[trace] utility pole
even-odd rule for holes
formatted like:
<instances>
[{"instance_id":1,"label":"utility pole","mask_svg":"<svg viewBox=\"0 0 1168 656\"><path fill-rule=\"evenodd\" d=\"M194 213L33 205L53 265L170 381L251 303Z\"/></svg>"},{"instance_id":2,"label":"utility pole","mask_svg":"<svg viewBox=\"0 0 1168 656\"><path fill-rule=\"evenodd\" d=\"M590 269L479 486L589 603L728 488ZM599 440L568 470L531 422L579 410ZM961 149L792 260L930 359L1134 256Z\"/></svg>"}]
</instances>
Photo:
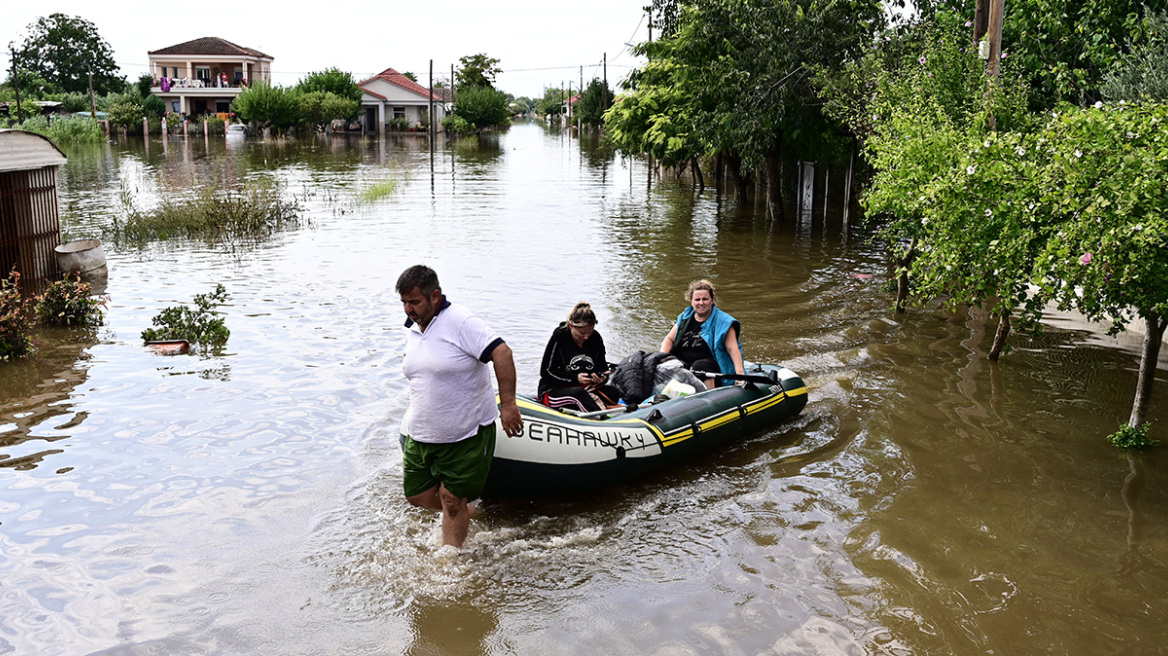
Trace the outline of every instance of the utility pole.
<instances>
[{"instance_id":1,"label":"utility pole","mask_svg":"<svg viewBox=\"0 0 1168 656\"><path fill-rule=\"evenodd\" d=\"M12 77L16 100L17 110L18 124L23 124L23 118L20 100L20 93L18 79L17 55L12 43L9 43L12 55Z\"/></svg>"},{"instance_id":2,"label":"utility pole","mask_svg":"<svg viewBox=\"0 0 1168 656\"><path fill-rule=\"evenodd\" d=\"M435 143L435 136L436 132L434 108L433 61L431 58L429 69L429 116L428 116L431 159L433 159L433 154Z\"/></svg>"},{"instance_id":3,"label":"utility pole","mask_svg":"<svg viewBox=\"0 0 1168 656\"><path fill-rule=\"evenodd\" d=\"M643 7L643 10L648 13L648 41L651 42L653 41L653 34L652 36L653 25L652 18L653 20L652 9L652 5Z\"/></svg>"},{"instance_id":4,"label":"utility pole","mask_svg":"<svg viewBox=\"0 0 1168 656\"><path fill-rule=\"evenodd\" d=\"M602 113L607 111L609 99L608 97L607 74L607 54L605 51L603 58L603 92Z\"/></svg>"},{"instance_id":5,"label":"utility pole","mask_svg":"<svg viewBox=\"0 0 1168 656\"><path fill-rule=\"evenodd\" d=\"M988 78L986 96L990 130L996 129L996 122L992 104L995 87L999 84L998 77L1000 73L1001 47L1001 42L1004 19L1004 0L990 0L987 30L989 56L986 69Z\"/></svg>"},{"instance_id":6,"label":"utility pole","mask_svg":"<svg viewBox=\"0 0 1168 656\"><path fill-rule=\"evenodd\" d=\"M976 5L974 22L973 26L974 30L974 42L978 43L986 36L988 21L988 4L990 0L977 0Z\"/></svg>"},{"instance_id":7,"label":"utility pole","mask_svg":"<svg viewBox=\"0 0 1168 656\"><path fill-rule=\"evenodd\" d=\"M88 86L91 109L91 118L96 120L96 116L95 101L92 77L92 71L88 71Z\"/></svg>"}]
</instances>

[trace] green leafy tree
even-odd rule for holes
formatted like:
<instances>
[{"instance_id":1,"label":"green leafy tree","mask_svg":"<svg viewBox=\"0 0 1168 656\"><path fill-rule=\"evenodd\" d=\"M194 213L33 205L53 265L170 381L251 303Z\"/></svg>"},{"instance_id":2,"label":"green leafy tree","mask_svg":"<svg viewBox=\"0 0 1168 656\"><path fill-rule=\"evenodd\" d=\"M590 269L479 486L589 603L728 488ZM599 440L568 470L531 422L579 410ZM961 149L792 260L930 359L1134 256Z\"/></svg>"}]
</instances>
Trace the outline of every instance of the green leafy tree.
<instances>
[{"instance_id":1,"label":"green leafy tree","mask_svg":"<svg viewBox=\"0 0 1168 656\"><path fill-rule=\"evenodd\" d=\"M1022 0L1008 3L1004 15L1002 50L1005 59L1016 64L1030 86L1029 104L1032 111L1048 110L1063 102L1087 105L1100 99L1105 75L1119 63L1131 36L1142 33L1147 4L1145 0ZM918 0L914 3L920 17L927 20L941 14L955 14L971 24L969 38L971 42L976 0Z\"/></svg>"},{"instance_id":2,"label":"green leafy tree","mask_svg":"<svg viewBox=\"0 0 1168 656\"><path fill-rule=\"evenodd\" d=\"M253 122L263 127L270 127L283 131L301 122L300 92L295 89L288 89L281 86L273 86L265 81L259 81L241 92L232 103L233 112L244 122Z\"/></svg>"},{"instance_id":3,"label":"green leafy tree","mask_svg":"<svg viewBox=\"0 0 1168 656\"><path fill-rule=\"evenodd\" d=\"M334 67L321 71L309 73L306 77L300 80L296 88L303 93L317 92L322 93L331 93L338 97L355 101L359 104L363 94L351 74Z\"/></svg>"},{"instance_id":4,"label":"green leafy tree","mask_svg":"<svg viewBox=\"0 0 1168 656\"><path fill-rule=\"evenodd\" d=\"M527 114L535 111L536 101L526 96L521 96L512 100L511 105L512 109L517 113L522 113Z\"/></svg>"},{"instance_id":5,"label":"green leafy tree","mask_svg":"<svg viewBox=\"0 0 1168 656\"><path fill-rule=\"evenodd\" d=\"M333 119L346 120L355 116L360 108L359 102L348 98L344 98L330 92L311 92L300 95L300 113L304 120L315 125L318 130L323 130Z\"/></svg>"},{"instance_id":6,"label":"green leafy tree","mask_svg":"<svg viewBox=\"0 0 1168 656\"><path fill-rule=\"evenodd\" d=\"M491 58L480 52L479 54L464 56L460 58L460 64L456 71L456 81L460 95L463 88L476 87L493 88L495 77L503 71L498 66L500 60L496 58Z\"/></svg>"},{"instance_id":7,"label":"green leafy tree","mask_svg":"<svg viewBox=\"0 0 1168 656\"><path fill-rule=\"evenodd\" d=\"M535 110L537 114L545 116L555 116L560 114L563 108L563 103L566 96L562 89L546 87L543 96L535 102Z\"/></svg>"},{"instance_id":8,"label":"green leafy tree","mask_svg":"<svg viewBox=\"0 0 1168 656\"><path fill-rule=\"evenodd\" d=\"M488 127L505 126L510 124L508 107L509 103L507 94L496 90L488 86L466 87L458 91L453 114L479 130Z\"/></svg>"},{"instance_id":9,"label":"green leafy tree","mask_svg":"<svg viewBox=\"0 0 1168 656\"><path fill-rule=\"evenodd\" d=\"M840 3L827 0L687 0L679 3L676 26L671 36L643 46L638 50L652 62L665 60L674 65L655 72L646 83L655 87L671 86L678 91L685 108L669 108L673 118L686 120L689 125L676 127L680 133L694 132L715 151L726 151L731 162L731 174L738 178L739 200L744 202L747 185L742 182L747 172L762 167L767 177L768 206L773 216L782 217L780 160L787 151L820 141L832 129L819 112L820 100L811 78L813 63L835 68L846 59L857 58L863 49L871 46L873 32L884 24L881 4L875 0L855 0ZM629 90L636 90L643 83L635 78Z\"/></svg>"},{"instance_id":10,"label":"green leafy tree","mask_svg":"<svg viewBox=\"0 0 1168 656\"><path fill-rule=\"evenodd\" d=\"M980 166L978 162L963 162L963 153L980 149L988 134L991 108L999 130L1025 129L1028 121L1025 83L1008 67L995 82L987 105L989 82L983 64L963 37L964 27L947 14L924 23L890 31L880 47L832 72L820 68L816 78L828 100L825 110L865 138L865 151L875 172L863 199L870 216L877 222L897 272L896 310L904 311L911 286L924 301L941 295L955 305L980 305L995 297L1011 299L1018 290L1018 271L1027 267L1027 260L1007 264L980 255L950 274L953 261L989 246L993 233L979 230L996 224L979 216L979 228L942 236L937 233L952 226L950 212L965 217L976 203L961 195L974 180L963 172L971 163L983 178L997 165ZM1011 303L993 307L999 318L999 332L990 356L996 360L1009 333ZM989 200L998 196L991 182L980 188ZM1009 255L1034 255L1026 249L1011 249ZM1033 327L1031 319L1023 317L1023 325ZM1016 277L1000 275L1002 271L1014 273ZM913 264L922 254L925 261ZM997 220L1006 218L999 210Z\"/></svg>"},{"instance_id":11,"label":"green leafy tree","mask_svg":"<svg viewBox=\"0 0 1168 656\"><path fill-rule=\"evenodd\" d=\"M94 24L80 17L70 17L58 12L42 18L28 26L28 35L21 43L17 55L21 66L66 92L87 91L91 72L95 93L121 91L125 83L124 78L118 75L119 68L114 59L112 48L100 35Z\"/></svg>"},{"instance_id":12,"label":"green leafy tree","mask_svg":"<svg viewBox=\"0 0 1168 656\"><path fill-rule=\"evenodd\" d=\"M1168 122L1168 104L1104 107L1062 112L1050 120L1038 137L1035 156L1043 165L1033 190L1038 197L1010 198L1012 202L1038 203L1043 211L1059 218L1036 265L1036 276L1044 292L1063 308L1074 308L1091 319L1109 321L1113 332L1122 330L1136 318L1146 321L1146 333L1129 425L1138 429L1146 422L1160 347L1168 320L1168 165L1168 135L1162 127Z\"/></svg>"},{"instance_id":13,"label":"green leafy tree","mask_svg":"<svg viewBox=\"0 0 1168 656\"><path fill-rule=\"evenodd\" d=\"M605 116L605 141L618 152L626 156L648 154L663 166L674 167L684 162L691 162L696 167L697 159L712 148L703 137L697 116L701 109L693 97L674 81L678 77L677 66L671 59L652 60L640 70L634 82L635 89L617 99Z\"/></svg>"},{"instance_id":14,"label":"green leafy tree","mask_svg":"<svg viewBox=\"0 0 1168 656\"><path fill-rule=\"evenodd\" d=\"M581 95L576 106L577 116L583 124L598 127L603 123L604 112L611 106L613 99L613 94L610 88L600 79L593 79Z\"/></svg>"},{"instance_id":15,"label":"green leafy tree","mask_svg":"<svg viewBox=\"0 0 1168 656\"><path fill-rule=\"evenodd\" d=\"M416 74L408 71L403 73L403 76L407 78L416 83L418 82L418 78Z\"/></svg>"},{"instance_id":16,"label":"green leafy tree","mask_svg":"<svg viewBox=\"0 0 1168 656\"><path fill-rule=\"evenodd\" d=\"M134 99L127 98L111 101L108 107L108 118L112 124L125 128L130 128L140 125L145 115L145 111L140 102Z\"/></svg>"},{"instance_id":17,"label":"green leafy tree","mask_svg":"<svg viewBox=\"0 0 1168 656\"><path fill-rule=\"evenodd\" d=\"M1110 100L1139 101L1143 100L1168 101L1168 13L1161 12L1147 16L1145 38L1139 42L1133 41L1129 43L1128 54L1121 56L1121 60L1105 78L1102 89L1103 96Z\"/></svg>"}]
</instances>

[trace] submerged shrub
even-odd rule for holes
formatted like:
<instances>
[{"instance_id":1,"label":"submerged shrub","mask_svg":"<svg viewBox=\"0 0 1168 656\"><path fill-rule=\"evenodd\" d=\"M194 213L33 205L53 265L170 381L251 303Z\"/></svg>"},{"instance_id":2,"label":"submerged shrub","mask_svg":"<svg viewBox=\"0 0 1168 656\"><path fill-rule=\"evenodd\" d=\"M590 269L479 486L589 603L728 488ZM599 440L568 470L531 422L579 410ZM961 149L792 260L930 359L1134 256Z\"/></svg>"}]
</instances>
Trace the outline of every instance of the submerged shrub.
<instances>
[{"instance_id":1,"label":"submerged shrub","mask_svg":"<svg viewBox=\"0 0 1168 656\"><path fill-rule=\"evenodd\" d=\"M1159 445L1159 440L1155 439L1150 436L1148 430L1151 425L1146 423L1139 427L1134 427L1128 424L1121 425L1118 431L1106 437L1113 446L1126 449L1141 449L1153 447Z\"/></svg>"},{"instance_id":2,"label":"submerged shrub","mask_svg":"<svg viewBox=\"0 0 1168 656\"><path fill-rule=\"evenodd\" d=\"M80 281L79 275L75 274L73 279L66 278L51 284L37 302L36 310L42 324L75 327L89 327L101 325L104 321L103 308L108 300L104 297L95 297L91 295L91 285Z\"/></svg>"},{"instance_id":3,"label":"submerged shrub","mask_svg":"<svg viewBox=\"0 0 1168 656\"><path fill-rule=\"evenodd\" d=\"M175 340L185 339L193 344L214 345L222 345L228 340L230 333L222 318L215 313L215 308L227 301L227 294L223 284L217 284L214 292L194 296L195 309L185 306L174 306L166 308L151 320L155 327L144 330L141 335L143 342Z\"/></svg>"},{"instance_id":4,"label":"submerged shrub","mask_svg":"<svg viewBox=\"0 0 1168 656\"><path fill-rule=\"evenodd\" d=\"M0 360L8 360L21 357L34 351L32 336L35 322L35 310L33 301L24 296L19 287L19 273L14 271L5 279L0 280Z\"/></svg>"}]
</instances>

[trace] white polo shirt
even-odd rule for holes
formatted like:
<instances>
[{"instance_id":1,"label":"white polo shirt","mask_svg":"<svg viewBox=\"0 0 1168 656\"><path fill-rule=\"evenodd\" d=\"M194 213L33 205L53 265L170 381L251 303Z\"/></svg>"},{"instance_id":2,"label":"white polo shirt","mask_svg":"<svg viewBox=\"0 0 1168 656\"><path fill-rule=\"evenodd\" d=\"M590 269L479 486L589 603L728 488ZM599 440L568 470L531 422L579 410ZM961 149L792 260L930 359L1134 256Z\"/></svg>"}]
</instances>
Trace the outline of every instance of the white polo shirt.
<instances>
[{"instance_id":1,"label":"white polo shirt","mask_svg":"<svg viewBox=\"0 0 1168 656\"><path fill-rule=\"evenodd\" d=\"M403 418L401 432L418 442L433 443L453 443L475 435L480 426L493 423L499 415L488 364L491 353L503 340L478 317L459 304L452 304L444 299L440 310L423 332L414 321L406 320L408 331L402 370L409 382L410 404Z\"/></svg>"}]
</instances>

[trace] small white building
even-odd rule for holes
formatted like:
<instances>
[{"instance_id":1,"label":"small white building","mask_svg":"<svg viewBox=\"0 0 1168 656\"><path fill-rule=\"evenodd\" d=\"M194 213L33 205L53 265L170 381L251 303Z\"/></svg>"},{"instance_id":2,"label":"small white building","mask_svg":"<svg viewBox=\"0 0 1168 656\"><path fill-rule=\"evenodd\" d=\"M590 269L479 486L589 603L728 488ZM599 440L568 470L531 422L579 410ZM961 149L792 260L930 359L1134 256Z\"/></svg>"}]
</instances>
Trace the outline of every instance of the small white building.
<instances>
[{"instance_id":1,"label":"small white building","mask_svg":"<svg viewBox=\"0 0 1168 656\"><path fill-rule=\"evenodd\" d=\"M364 94L361 102L366 130L382 132L386 130L391 120L404 119L408 129L416 131L424 129L430 122L429 112L432 98L438 132L442 130L442 121L446 115L446 105L437 93L431 94L429 90L390 67L381 73L357 84Z\"/></svg>"}]
</instances>

